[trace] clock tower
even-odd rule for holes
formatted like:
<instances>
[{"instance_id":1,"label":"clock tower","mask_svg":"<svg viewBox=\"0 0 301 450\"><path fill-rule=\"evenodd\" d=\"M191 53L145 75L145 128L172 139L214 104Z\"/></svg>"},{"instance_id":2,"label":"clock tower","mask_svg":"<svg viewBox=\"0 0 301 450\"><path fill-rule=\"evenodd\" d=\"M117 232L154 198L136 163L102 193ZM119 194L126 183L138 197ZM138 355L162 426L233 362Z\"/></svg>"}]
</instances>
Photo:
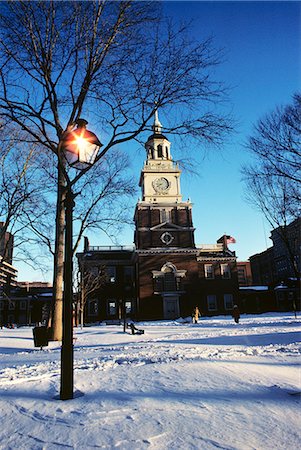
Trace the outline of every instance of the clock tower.
<instances>
[{"instance_id":1,"label":"clock tower","mask_svg":"<svg viewBox=\"0 0 301 450\"><path fill-rule=\"evenodd\" d=\"M144 311L144 318L157 318L172 319L178 317L183 309L188 309L189 299L189 290L186 286L190 277L197 278L198 270L196 257L197 251L194 240L194 229L192 221L192 205L190 201L183 201L180 186L180 179L181 171L177 163L173 162L170 150L171 144L167 138L162 134L162 127L156 110L153 126L153 134L149 136L145 145L147 158L141 171L140 184L142 192L142 199L137 202L135 214L135 237L136 253L138 308Z\"/></svg>"},{"instance_id":2,"label":"clock tower","mask_svg":"<svg viewBox=\"0 0 301 450\"><path fill-rule=\"evenodd\" d=\"M229 314L238 298L238 288L235 252L230 251L227 245L230 236L224 235L214 244L204 244L196 247L194 237L194 229L192 221L192 205L190 200L184 201L181 194L180 183L181 170L173 160L170 152L171 144L162 132L162 127L156 111L152 128L152 133L145 144L146 152L146 160L141 171L140 184L142 196L137 203L135 211L135 248L129 249L124 246L113 248L90 247L85 239L85 252L78 256L82 273L90 267L91 273L106 271L106 285L93 293L93 297L89 300L87 312L92 322L96 320L98 309L103 321L119 319L125 305L128 316L138 320L168 320L189 317L198 308L202 315Z\"/></svg>"},{"instance_id":3,"label":"clock tower","mask_svg":"<svg viewBox=\"0 0 301 450\"><path fill-rule=\"evenodd\" d=\"M142 191L142 200L137 203L135 215L135 223L136 227L135 236L136 249L157 248L195 248L194 237L194 230L192 222L192 205L189 200L185 202L182 198L180 187L180 179L181 171L178 166L172 159L170 151L171 144L167 138L162 134L162 126L159 120L157 111L156 110L153 128L153 133L148 139L145 145L147 158L145 162L142 170L139 184Z\"/></svg>"}]
</instances>

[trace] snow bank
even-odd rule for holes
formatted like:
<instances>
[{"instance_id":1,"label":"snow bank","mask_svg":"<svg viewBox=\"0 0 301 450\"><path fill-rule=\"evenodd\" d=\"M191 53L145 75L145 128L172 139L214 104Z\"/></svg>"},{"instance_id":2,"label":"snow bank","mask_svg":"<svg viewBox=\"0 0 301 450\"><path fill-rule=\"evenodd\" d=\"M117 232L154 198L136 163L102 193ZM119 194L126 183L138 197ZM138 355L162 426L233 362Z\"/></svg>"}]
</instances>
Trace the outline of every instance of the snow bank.
<instances>
[{"instance_id":1,"label":"snow bank","mask_svg":"<svg viewBox=\"0 0 301 450\"><path fill-rule=\"evenodd\" d=\"M91 449L97 447L107 449L214 449L287 449L300 447L300 425L300 321L289 314L271 314L242 316L241 324L237 325L229 317L201 318L199 324L167 321L138 324L146 333L140 336L123 333L122 326L97 326L75 330L76 338L74 353L75 389L85 395L64 402L56 399L60 388L60 345L54 342L41 351L33 347L32 330L28 328L0 329L0 404L1 410L0 449Z\"/></svg>"}]
</instances>

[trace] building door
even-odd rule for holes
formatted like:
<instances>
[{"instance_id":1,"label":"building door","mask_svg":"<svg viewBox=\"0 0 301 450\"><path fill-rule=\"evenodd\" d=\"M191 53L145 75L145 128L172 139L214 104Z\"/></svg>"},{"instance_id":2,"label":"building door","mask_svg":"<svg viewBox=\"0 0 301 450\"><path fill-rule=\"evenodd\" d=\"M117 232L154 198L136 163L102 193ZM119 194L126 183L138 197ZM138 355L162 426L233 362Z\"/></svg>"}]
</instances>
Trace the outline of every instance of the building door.
<instances>
[{"instance_id":1,"label":"building door","mask_svg":"<svg viewBox=\"0 0 301 450\"><path fill-rule=\"evenodd\" d=\"M164 296L163 299L163 307L164 319L175 319L179 318L179 297L177 296Z\"/></svg>"}]
</instances>

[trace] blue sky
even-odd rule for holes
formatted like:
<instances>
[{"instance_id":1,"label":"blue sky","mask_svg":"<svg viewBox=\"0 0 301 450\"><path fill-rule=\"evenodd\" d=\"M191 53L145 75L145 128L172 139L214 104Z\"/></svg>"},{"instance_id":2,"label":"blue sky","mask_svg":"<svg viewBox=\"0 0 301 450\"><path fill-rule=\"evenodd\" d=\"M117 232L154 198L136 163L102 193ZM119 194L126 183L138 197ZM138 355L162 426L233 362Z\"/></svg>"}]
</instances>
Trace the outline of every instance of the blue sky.
<instances>
[{"instance_id":1,"label":"blue sky","mask_svg":"<svg viewBox=\"0 0 301 450\"><path fill-rule=\"evenodd\" d=\"M196 243L214 243L224 233L232 235L238 242L230 247L237 252L238 260L246 260L253 254L264 250L270 245L269 238L270 227L265 222L261 214L248 205L244 199L244 189L240 172L241 165L248 162L250 158L243 146L252 130L252 126L260 117L269 112L277 105L289 103L295 91L301 90L301 2L230 2L224 1L200 2L164 1L165 12L176 20L193 19L191 31L198 40L213 35L215 47L224 48L225 60L217 69L215 78L220 80L232 87L229 96L229 106L237 122L236 132L220 150L212 150L203 158L199 157L198 177L191 177L191 174L183 172L181 179L183 199L190 198L194 205L193 209ZM137 150L137 144L132 144L135 160L132 170L138 186L139 177L145 156L143 149ZM19 271L19 280L39 280L43 278L39 272L28 271L24 265L15 264ZM119 239L119 244L131 244L133 240L133 228L127 227ZM91 245L106 245L111 244L105 236L94 234L89 235ZM202 153L199 148L191 148L192 154ZM164 127L164 110L159 117ZM172 155L176 154L175 144L172 148ZM51 275L46 279L51 281Z\"/></svg>"}]
</instances>

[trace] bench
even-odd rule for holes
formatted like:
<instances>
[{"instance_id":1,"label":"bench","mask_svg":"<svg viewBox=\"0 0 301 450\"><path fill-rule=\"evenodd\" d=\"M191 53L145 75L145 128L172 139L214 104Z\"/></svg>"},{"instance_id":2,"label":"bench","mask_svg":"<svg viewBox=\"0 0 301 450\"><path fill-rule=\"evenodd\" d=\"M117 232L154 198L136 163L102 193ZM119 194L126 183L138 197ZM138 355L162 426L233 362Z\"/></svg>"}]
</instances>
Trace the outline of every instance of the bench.
<instances>
[{"instance_id":1,"label":"bench","mask_svg":"<svg viewBox=\"0 0 301 450\"><path fill-rule=\"evenodd\" d=\"M134 324L133 323L129 323L131 324L128 324L128 326L131 330L131 332L133 335L136 334L144 334L144 330L143 330L136 328Z\"/></svg>"}]
</instances>

